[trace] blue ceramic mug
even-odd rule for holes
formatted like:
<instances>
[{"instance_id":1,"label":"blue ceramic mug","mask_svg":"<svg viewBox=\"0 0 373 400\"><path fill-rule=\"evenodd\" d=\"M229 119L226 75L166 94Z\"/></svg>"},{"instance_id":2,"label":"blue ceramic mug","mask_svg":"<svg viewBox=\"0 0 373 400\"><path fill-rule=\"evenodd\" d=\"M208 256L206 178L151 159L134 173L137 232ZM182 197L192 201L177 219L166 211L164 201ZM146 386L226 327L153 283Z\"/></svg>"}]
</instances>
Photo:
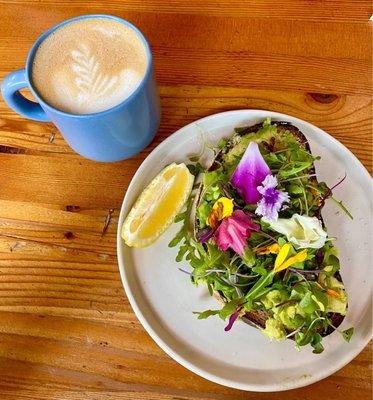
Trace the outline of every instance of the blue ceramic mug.
<instances>
[{"instance_id":1,"label":"blue ceramic mug","mask_svg":"<svg viewBox=\"0 0 373 400\"><path fill-rule=\"evenodd\" d=\"M160 108L159 97L154 79L151 50L148 43L143 35L134 25L118 17L107 15L84 15L64 21L44 33L34 44L29 52L25 68L11 73L4 79L1 90L6 103L15 111L25 117L36 121L47 122L51 121L56 125L71 148L84 157L92 160L110 162L126 159L140 152L152 141L158 128L160 120ZM37 92L31 78L31 71L35 54L41 43L52 33L65 24L86 18L105 18L112 19L128 26L136 33L145 46L148 62L145 74L137 89L122 102L106 111L89 114L73 114L61 111L46 103ZM18 91L23 88L29 88L38 103L36 103L27 99Z\"/></svg>"}]
</instances>

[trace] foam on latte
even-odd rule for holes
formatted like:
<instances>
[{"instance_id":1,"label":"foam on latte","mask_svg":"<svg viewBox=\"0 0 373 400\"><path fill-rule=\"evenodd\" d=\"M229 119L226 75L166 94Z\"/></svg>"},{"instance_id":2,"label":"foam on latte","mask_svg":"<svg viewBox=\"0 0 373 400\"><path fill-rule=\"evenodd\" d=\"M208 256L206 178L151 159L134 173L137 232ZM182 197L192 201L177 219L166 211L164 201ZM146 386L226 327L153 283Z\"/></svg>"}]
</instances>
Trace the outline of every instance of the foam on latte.
<instances>
[{"instance_id":1,"label":"foam on latte","mask_svg":"<svg viewBox=\"0 0 373 400\"><path fill-rule=\"evenodd\" d=\"M40 96L50 105L60 110L75 114L95 113L109 109L123 101L137 88L144 76L148 62L144 44L135 32L129 27L112 19L102 18L88 18L66 24L47 37L41 44L37 50L33 61L32 72L32 82Z\"/></svg>"}]
</instances>

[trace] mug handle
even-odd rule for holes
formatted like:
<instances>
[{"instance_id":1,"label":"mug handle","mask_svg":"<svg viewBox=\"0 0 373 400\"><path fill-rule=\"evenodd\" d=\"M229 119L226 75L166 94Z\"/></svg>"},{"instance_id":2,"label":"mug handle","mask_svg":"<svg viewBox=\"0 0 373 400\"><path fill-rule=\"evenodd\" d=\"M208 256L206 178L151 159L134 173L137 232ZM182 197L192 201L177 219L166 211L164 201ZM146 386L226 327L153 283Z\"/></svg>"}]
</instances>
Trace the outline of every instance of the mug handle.
<instances>
[{"instance_id":1,"label":"mug handle","mask_svg":"<svg viewBox=\"0 0 373 400\"><path fill-rule=\"evenodd\" d=\"M26 76L25 69L21 69L13 72L6 76L2 83L1 90L4 99L8 106L21 115L25 117L36 121L45 122L51 121L50 119L40 105L40 104L27 99L19 91L20 89L28 87L28 82Z\"/></svg>"}]
</instances>

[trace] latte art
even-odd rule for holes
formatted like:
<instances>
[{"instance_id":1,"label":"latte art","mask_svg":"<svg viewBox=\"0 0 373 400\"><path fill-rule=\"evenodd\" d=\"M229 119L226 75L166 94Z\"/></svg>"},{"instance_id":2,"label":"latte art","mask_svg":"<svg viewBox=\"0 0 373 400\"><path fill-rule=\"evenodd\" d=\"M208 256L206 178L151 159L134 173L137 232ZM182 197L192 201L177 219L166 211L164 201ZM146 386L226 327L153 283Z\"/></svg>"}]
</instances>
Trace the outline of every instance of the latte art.
<instances>
[{"instance_id":1,"label":"latte art","mask_svg":"<svg viewBox=\"0 0 373 400\"><path fill-rule=\"evenodd\" d=\"M112 75L104 71L97 57L88 46L80 43L79 48L71 51L71 85L66 85L66 80L62 74L57 74L53 83L55 87L56 92L65 85L64 93L67 98L75 99L76 103L74 108L75 112L84 113L103 111L101 110L106 108L101 107L102 103L107 103L110 101L114 105L123 100L131 94L137 86L142 77L136 70L130 69L124 69L115 75Z\"/></svg>"},{"instance_id":2,"label":"latte art","mask_svg":"<svg viewBox=\"0 0 373 400\"><path fill-rule=\"evenodd\" d=\"M43 42L37 50L34 60L32 72L32 78L34 86L47 103L63 111L78 114L92 113L106 110L124 101L137 88L144 76L147 65L147 59L144 45L134 31L125 25L113 20L93 18L70 23L60 28Z\"/></svg>"},{"instance_id":3,"label":"latte art","mask_svg":"<svg viewBox=\"0 0 373 400\"><path fill-rule=\"evenodd\" d=\"M79 49L71 51L71 56L74 61L71 66L72 72L75 73L75 77L74 81L78 91L77 99L79 104L83 104L89 102L93 102L101 97L105 97L109 93L114 90L115 84L118 84L118 76L113 76L105 75L102 71L99 63L95 54L92 54L91 50L86 45L81 44Z\"/></svg>"}]
</instances>

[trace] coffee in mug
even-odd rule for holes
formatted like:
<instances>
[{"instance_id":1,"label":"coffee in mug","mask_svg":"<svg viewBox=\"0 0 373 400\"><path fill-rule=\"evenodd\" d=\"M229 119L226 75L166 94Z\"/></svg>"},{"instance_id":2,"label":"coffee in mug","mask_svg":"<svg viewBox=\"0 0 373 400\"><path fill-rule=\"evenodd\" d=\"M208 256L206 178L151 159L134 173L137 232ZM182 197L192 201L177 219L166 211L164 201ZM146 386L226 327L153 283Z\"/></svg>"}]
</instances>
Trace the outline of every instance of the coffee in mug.
<instances>
[{"instance_id":1,"label":"coffee in mug","mask_svg":"<svg viewBox=\"0 0 373 400\"><path fill-rule=\"evenodd\" d=\"M31 120L45 122L51 121L60 131L70 147L83 156L92 160L105 162L118 161L128 158L144 149L153 139L159 126L161 113L159 97L154 77L151 49L146 39L139 29L129 22L115 16L100 14L91 14L76 17L62 22L42 34L31 47L24 68L12 72L4 78L1 87L1 92L6 102L14 111ZM21 94L23 88L28 88L36 101L32 101Z\"/></svg>"},{"instance_id":2,"label":"coffee in mug","mask_svg":"<svg viewBox=\"0 0 373 400\"><path fill-rule=\"evenodd\" d=\"M74 21L62 26L51 34L41 43L36 52L33 61L31 73L32 82L39 94L46 103L62 111L74 114L90 114L105 111L119 104L129 97L136 89L144 78L148 63L146 49L143 42L132 28L114 19L103 18L88 18Z\"/></svg>"}]
</instances>

